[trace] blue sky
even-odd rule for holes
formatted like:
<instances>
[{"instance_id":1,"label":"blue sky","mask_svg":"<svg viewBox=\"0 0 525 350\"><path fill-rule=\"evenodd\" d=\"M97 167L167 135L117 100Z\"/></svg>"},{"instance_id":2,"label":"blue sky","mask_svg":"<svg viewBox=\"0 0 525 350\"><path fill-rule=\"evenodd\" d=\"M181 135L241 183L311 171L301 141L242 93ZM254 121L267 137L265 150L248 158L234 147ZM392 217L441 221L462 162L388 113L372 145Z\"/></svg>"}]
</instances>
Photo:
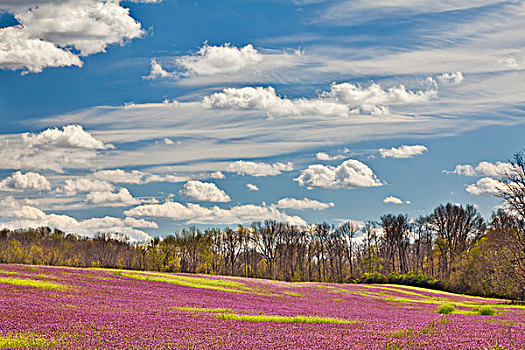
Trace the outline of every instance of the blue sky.
<instances>
[{"instance_id":1,"label":"blue sky","mask_svg":"<svg viewBox=\"0 0 525 350\"><path fill-rule=\"evenodd\" d=\"M3 126L0 137L0 226L19 227L47 225L78 233L123 232L138 242L194 224L202 227L232 225L270 218L303 225L308 223L375 220L385 213L405 213L414 218L430 212L438 203L474 203L486 218L502 202L494 196L507 159L524 147L525 5L521 1L473 0L442 1L344 0L234 1L0 0L0 119Z\"/></svg>"}]
</instances>

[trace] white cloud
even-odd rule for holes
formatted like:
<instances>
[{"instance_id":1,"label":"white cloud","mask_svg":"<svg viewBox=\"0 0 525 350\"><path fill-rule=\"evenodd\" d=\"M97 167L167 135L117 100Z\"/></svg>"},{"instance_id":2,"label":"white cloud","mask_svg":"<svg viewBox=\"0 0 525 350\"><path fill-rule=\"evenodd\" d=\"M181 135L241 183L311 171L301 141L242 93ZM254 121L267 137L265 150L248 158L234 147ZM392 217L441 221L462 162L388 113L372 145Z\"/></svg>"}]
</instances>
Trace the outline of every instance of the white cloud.
<instances>
[{"instance_id":1,"label":"white cloud","mask_svg":"<svg viewBox=\"0 0 525 350\"><path fill-rule=\"evenodd\" d=\"M330 156L328 153L323 152L320 152L316 153L316 158L319 160L325 160L323 161L334 160L342 159L347 158L343 155Z\"/></svg>"},{"instance_id":2,"label":"white cloud","mask_svg":"<svg viewBox=\"0 0 525 350\"><path fill-rule=\"evenodd\" d=\"M116 193L109 191L101 191L91 192L87 194L86 199L86 203L99 204L107 204L113 206L125 206L138 204L142 203L138 199L134 198L130 193L128 189L122 188Z\"/></svg>"},{"instance_id":3,"label":"white cloud","mask_svg":"<svg viewBox=\"0 0 525 350\"><path fill-rule=\"evenodd\" d=\"M181 56L175 59L175 63L177 70L169 72L160 64L154 59L151 60L151 67L149 75L144 77L146 79L175 79L187 77L201 76L222 75L236 73L244 70L247 68L255 65L263 60L263 56L250 44L240 48L226 44L219 46L213 46L205 43L201 49L194 55Z\"/></svg>"},{"instance_id":4,"label":"white cloud","mask_svg":"<svg viewBox=\"0 0 525 350\"><path fill-rule=\"evenodd\" d=\"M389 113L388 106L415 104L424 103L437 96L437 91L433 90L419 91L415 92L407 89L402 84L396 87L392 87L387 90L383 90L379 84L373 83L368 88L347 82L338 84L333 83L329 92L324 92L320 95L347 106L355 113L359 113L376 115Z\"/></svg>"},{"instance_id":5,"label":"white cloud","mask_svg":"<svg viewBox=\"0 0 525 350\"><path fill-rule=\"evenodd\" d=\"M321 165L321 164L310 165L307 169L303 170L300 176L294 179L301 186L307 186L309 189L314 188L323 188L330 189L345 188L382 186L383 184L368 166L357 160L350 159L342 163L337 167Z\"/></svg>"},{"instance_id":6,"label":"white cloud","mask_svg":"<svg viewBox=\"0 0 525 350\"><path fill-rule=\"evenodd\" d=\"M203 98L203 104L204 108L217 109L229 109L256 110L264 112L270 118L288 116L348 116L348 109L346 106L333 102L321 99L309 99L301 98L292 100L287 98L283 98L277 95L274 87L244 87L242 88L226 88L221 92L217 92Z\"/></svg>"},{"instance_id":7,"label":"white cloud","mask_svg":"<svg viewBox=\"0 0 525 350\"><path fill-rule=\"evenodd\" d=\"M245 161L240 160L230 164L227 169L228 172L233 172L242 175L249 175L257 177L272 176L278 175L285 171L292 171L294 168L292 162L285 163L277 162L272 164L260 162L258 164L257 162Z\"/></svg>"},{"instance_id":8,"label":"white cloud","mask_svg":"<svg viewBox=\"0 0 525 350\"><path fill-rule=\"evenodd\" d=\"M450 173L467 176L475 176L500 177L512 169L512 165L508 163L497 161L493 163L485 161L482 161L475 167L469 164L458 164L453 171L448 171L444 170L445 173Z\"/></svg>"},{"instance_id":9,"label":"white cloud","mask_svg":"<svg viewBox=\"0 0 525 350\"><path fill-rule=\"evenodd\" d=\"M117 169L113 170L103 170L93 173L93 176L97 179L103 180L108 182L117 183L140 184L144 183L145 178L149 175L145 173L137 170L132 170L131 172L127 172L121 169Z\"/></svg>"},{"instance_id":10,"label":"white cloud","mask_svg":"<svg viewBox=\"0 0 525 350\"><path fill-rule=\"evenodd\" d=\"M192 180L194 181L189 181L184 185L182 190L180 191L181 195L185 196L198 201L219 202L228 202L231 200L230 196L226 194L227 193L220 189L213 183L205 183L200 181L196 181Z\"/></svg>"},{"instance_id":11,"label":"white cloud","mask_svg":"<svg viewBox=\"0 0 525 350\"><path fill-rule=\"evenodd\" d=\"M114 186L110 182L82 177L81 178L71 179L66 180L63 186L57 190L60 192L62 192L68 195L73 195L79 192L99 192L114 191Z\"/></svg>"},{"instance_id":12,"label":"white cloud","mask_svg":"<svg viewBox=\"0 0 525 350\"><path fill-rule=\"evenodd\" d=\"M168 138L164 138L163 140L166 145L172 145L176 143L172 140Z\"/></svg>"},{"instance_id":13,"label":"white cloud","mask_svg":"<svg viewBox=\"0 0 525 350\"><path fill-rule=\"evenodd\" d=\"M52 43L41 40L37 38L31 38L27 32L20 26L0 28L0 69L11 70L17 70L26 68L30 72L38 73L47 67L82 66L82 62L77 56L66 50L62 50Z\"/></svg>"},{"instance_id":14,"label":"white cloud","mask_svg":"<svg viewBox=\"0 0 525 350\"><path fill-rule=\"evenodd\" d=\"M13 197L8 197L0 201L0 226L11 228L33 227L46 226L53 228L58 228L67 232L85 235L92 235L98 232L115 233L120 233L129 236L133 242L141 242L150 240L151 236L143 231L137 230L131 227L133 222L128 221L128 223L121 219L107 216L102 218L93 218L80 221L70 216L65 215L47 214L41 210L32 206L22 205L16 201Z\"/></svg>"},{"instance_id":15,"label":"white cloud","mask_svg":"<svg viewBox=\"0 0 525 350\"><path fill-rule=\"evenodd\" d=\"M100 52L105 52L107 46L113 44L123 45L125 40L141 37L144 33L140 24L129 15L129 9L121 7L118 0L99 1L95 0L68 0L60 1L47 0L43 1L31 1L9 2L2 6L6 10L14 15L19 24L15 26L0 29L0 43L0 68L7 69L18 69L25 68L31 72L41 72L44 67L72 66L83 66L77 55L71 52L70 47L77 50L84 56Z\"/></svg>"},{"instance_id":16,"label":"white cloud","mask_svg":"<svg viewBox=\"0 0 525 350\"><path fill-rule=\"evenodd\" d=\"M256 185L249 183L247 185L246 183L246 188L247 186L248 190L253 191L259 191L259 189Z\"/></svg>"},{"instance_id":17,"label":"white cloud","mask_svg":"<svg viewBox=\"0 0 525 350\"><path fill-rule=\"evenodd\" d=\"M464 79L462 72L458 71L455 72L447 73L439 75L436 77L437 81L443 84L454 85L460 84Z\"/></svg>"},{"instance_id":18,"label":"white cloud","mask_svg":"<svg viewBox=\"0 0 525 350\"><path fill-rule=\"evenodd\" d=\"M263 205L259 206L250 204L235 206L229 209L223 209L216 206L208 209L197 204L189 203L186 205L176 202L166 202L163 204L150 204L139 206L124 212L126 216L143 217L151 217L170 218L174 220L183 220L190 224L230 224L228 225L250 223L254 221L259 221L268 219L272 219L298 225L305 225L306 223L303 219L297 216L289 216L275 208Z\"/></svg>"},{"instance_id":19,"label":"white cloud","mask_svg":"<svg viewBox=\"0 0 525 350\"><path fill-rule=\"evenodd\" d=\"M505 184L492 178L488 177L485 177L478 180L475 184L471 184L466 187L466 191L474 195L478 195L487 194L497 195L501 193L505 190Z\"/></svg>"},{"instance_id":20,"label":"white cloud","mask_svg":"<svg viewBox=\"0 0 525 350\"><path fill-rule=\"evenodd\" d=\"M383 0L379 1L357 0L338 1L335 5L329 7L321 13L316 13L315 21L320 21L328 23L331 25L347 25L351 23L354 25L369 21L385 18L406 17L420 14L433 13L462 10L506 2L505 0L461 0L441 1L421 0L415 1Z\"/></svg>"},{"instance_id":21,"label":"white cloud","mask_svg":"<svg viewBox=\"0 0 525 350\"><path fill-rule=\"evenodd\" d=\"M278 201L275 207L285 209L291 209L302 210L306 209L321 210L327 209L334 206L334 203L324 203L319 201L306 198L301 199L289 198L283 198Z\"/></svg>"},{"instance_id":22,"label":"white cloud","mask_svg":"<svg viewBox=\"0 0 525 350\"><path fill-rule=\"evenodd\" d=\"M51 191L51 186L49 182L46 177L40 174L33 172L28 172L24 174L19 171L17 171L10 176L0 182L0 191L23 191L27 190L44 191Z\"/></svg>"},{"instance_id":23,"label":"white cloud","mask_svg":"<svg viewBox=\"0 0 525 350\"><path fill-rule=\"evenodd\" d=\"M156 222L150 221L143 219L137 219L129 217L126 217L124 221L125 224L131 227L140 228L159 228L158 224Z\"/></svg>"},{"instance_id":24,"label":"white cloud","mask_svg":"<svg viewBox=\"0 0 525 350\"><path fill-rule=\"evenodd\" d=\"M179 76L176 72L169 72L164 69L156 60L157 59L151 59L150 65L151 65L150 71L149 75L143 77L143 78L148 80L159 79L164 79L175 78Z\"/></svg>"},{"instance_id":25,"label":"white cloud","mask_svg":"<svg viewBox=\"0 0 525 350\"><path fill-rule=\"evenodd\" d=\"M403 204L403 201L397 197L389 196L384 199L383 200L384 203L401 204ZM407 203L408 205L408 202Z\"/></svg>"},{"instance_id":26,"label":"white cloud","mask_svg":"<svg viewBox=\"0 0 525 350\"><path fill-rule=\"evenodd\" d=\"M187 181L190 179L186 176L181 176L172 174L164 175L159 175L151 174L136 170L128 171L130 172L120 169L116 169L114 170L102 170L95 172L92 176L98 179L113 183L143 184L147 183L156 182L170 182L174 183Z\"/></svg>"},{"instance_id":27,"label":"white cloud","mask_svg":"<svg viewBox=\"0 0 525 350\"><path fill-rule=\"evenodd\" d=\"M433 90L419 91L415 92L407 89L402 85L384 90L377 84L373 83L367 88L351 83L332 84L330 91L321 92L318 98L308 99L304 98L290 99L278 96L272 86L266 88L260 87L227 88L220 92L204 97L203 104L204 108L223 109L238 109L263 111L268 117L299 116L328 116L345 117L352 113L357 113L377 115L390 113L388 106L393 106L424 103L437 96L437 91Z\"/></svg>"},{"instance_id":28,"label":"white cloud","mask_svg":"<svg viewBox=\"0 0 525 350\"><path fill-rule=\"evenodd\" d=\"M238 48L229 44L225 44L221 46L211 46L205 43L203 47L194 55L180 57L176 61L178 67L182 70L181 74L185 76L196 75L209 75L234 73L256 64L262 61L263 57L251 44Z\"/></svg>"},{"instance_id":29,"label":"white cloud","mask_svg":"<svg viewBox=\"0 0 525 350\"><path fill-rule=\"evenodd\" d=\"M26 133L21 135L23 143L30 147L53 147L70 148L93 149L105 149L114 148L114 146L109 144L105 144L91 135L91 134L85 131L81 125L69 125L63 127L62 130L55 128L47 129L38 134Z\"/></svg>"},{"instance_id":30,"label":"white cloud","mask_svg":"<svg viewBox=\"0 0 525 350\"><path fill-rule=\"evenodd\" d=\"M216 171L209 174L209 178L214 179L224 179L225 177L225 175L220 171Z\"/></svg>"},{"instance_id":31,"label":"white cloud","mask_svg":"<svg viewBox=\"0 0 525 350\"><path fill-rule=\"evenodd\" d=\"M421 155L426 151L428 151L427 147L420 145L413 145L411 146L407 145L403 145L398 148L393 147L390 149L379 149L380 153L383 158L389 157L396 158L411 158L417 155Z\"/></svg>"}]
</instances>

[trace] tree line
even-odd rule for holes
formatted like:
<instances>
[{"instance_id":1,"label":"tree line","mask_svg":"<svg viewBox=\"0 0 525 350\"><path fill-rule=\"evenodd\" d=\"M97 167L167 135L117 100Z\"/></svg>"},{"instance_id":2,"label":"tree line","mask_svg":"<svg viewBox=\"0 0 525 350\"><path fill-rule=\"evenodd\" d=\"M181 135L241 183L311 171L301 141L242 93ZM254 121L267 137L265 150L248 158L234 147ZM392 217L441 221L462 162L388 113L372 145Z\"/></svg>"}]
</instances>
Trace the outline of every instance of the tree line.
<instances>
[{"instance_id":1,"label":"tree line","mask_svg":"<svg viewBox=\"0 0 525 350\"><path fill-rule=\"evenodd\" d=\"M368 221L363 225L348 221L337 226L325 222L301 227L271 220L222 229L214 228L202 230L192 227L162 238L157 237L145 244L130 244L124 235L97 233L94 238L82 237L46 227L10 230L0 230L0 263L15 263L132 269L171 272L214 274L295 281L346 282L393 282L432 286L463 293L519 299L525 299L525 164L522 153L517 153L510 162L511 166L501 179L505 185L500 194L505 204L486 221L474 206L449 203L437 206L430 214L413 219L403 214L384 214L377 222Z\"/></svg>"}]
</instances>

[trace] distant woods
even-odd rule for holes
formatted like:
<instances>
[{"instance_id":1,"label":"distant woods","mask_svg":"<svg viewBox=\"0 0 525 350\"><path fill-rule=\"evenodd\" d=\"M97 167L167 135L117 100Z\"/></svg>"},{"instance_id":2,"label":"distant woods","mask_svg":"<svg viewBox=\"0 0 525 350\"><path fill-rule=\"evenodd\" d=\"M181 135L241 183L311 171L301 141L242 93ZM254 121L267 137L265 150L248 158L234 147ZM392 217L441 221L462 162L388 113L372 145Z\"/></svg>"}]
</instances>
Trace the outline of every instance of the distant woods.
<instances>
[{"instance_id":1,"label":"distant woods","mask_svg":"<svg viewBox=\"0 0 525 350\"><path fill-rule=\"evenodd\" d=\"M363 226L349 221L338 226L325 223L301 227L269 220L233 228L200 230L193 227L163 238L156 238L146 244L136 245L126 242L126 237L99 233L93 238L85 238L46 227L0 231L0 263L14 263L116 268L174 272L215 274L297 281L347 282L356 281L405 283L438 287L457 292L520 299L525 299L525 165L522 153L517 153L511 161L511 166L503 176L503 187L500 192L505 204L487 222L472 205L461 206L449 203L440 205L427 215L413 219L401 214L388 214L381 216L377 222L366 222Z\"/></svg>"}]
</instances>

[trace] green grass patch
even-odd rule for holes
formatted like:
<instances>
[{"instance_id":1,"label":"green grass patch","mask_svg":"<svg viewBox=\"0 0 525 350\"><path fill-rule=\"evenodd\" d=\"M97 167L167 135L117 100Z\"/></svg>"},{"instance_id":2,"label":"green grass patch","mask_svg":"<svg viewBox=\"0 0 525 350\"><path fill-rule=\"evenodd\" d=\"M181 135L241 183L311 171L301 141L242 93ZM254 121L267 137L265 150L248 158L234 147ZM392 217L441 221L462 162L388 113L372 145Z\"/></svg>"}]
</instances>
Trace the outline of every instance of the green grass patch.
<instances>
[{"instance_id":1,"label":"green grass patch","mask_svg":"<svg viewBox=\"0 0 525 350\"><path fill-rule=\"evenodd\" d=\"M11 271L3 270L0 269L0 274L9 275L18 275L19 273Z\"/></svg>"},{"instance_id":2,"label":"green grass patch","mask_svg":"<svg viewBox=\"0 0 525 350\"><path fill-rule=\"evenodd\" d=\"M267 322L278 323L311 323L334 324L355 324L359 321L353 321L336 318L319 317L311 316L282 316L260 315L243 315L222 313L215 316L221 320L226 320L243 321L259 323Z\"/></svg>"},{"instance_id":3,"label":"green grass patch","mask_svg":"<svg viewBox=\"0 0 525 350\"><path fill-rule=\"evenodd\" d=\"M472 311L479 315L487 316L491 316L495 314L495 310L491 307L486 305L481 305L483 306L478 306L473 308Z\"/></svg>"},{"instance_id":4,"label":"green grass patch","mask_svg":"<svg viewBox=\"0 0 525 350\"><path fill-rule=\"evenodd\" d=\"M243 283L225 280L217 280L204 278L184 276L164 274L139 272L127 273L129 272L118 271L114 275L125 277L146 281L155 281L175 284L183 286L203 289L207 289L235 293L246 293L247 289ZM233 289L238 288L240 289Z\"/></svg>"},{"instance_id":5,"label":"green grass patch","mask_svg":"<svg viewBox=\"0 0 525 350\"><path fill-rule=\"evenodd\" d=\"M292 296L301 297L304 295L298 293L292 292L282 292L281 294Z\"/></svg>"},{"instance_id":6,"label":"green grass patch","mask_svg":"<svg viewBox=\"0 0 525 350\"><path fill-rule=\"evenodd\" d=\"M400 339L405 338L414 337L418 337L424 334L429 334L430 332L430 328L428 327L423 327L421 328L416 328L414 329L410 328L402 329L395 331L391 334L392 337Z\"/></svg>"},{"instance_id":7,"label":"green grass patch","mask_svg":"<svg viewBox=\"0 0 525 350\"><path fill-rule=\"evenodd\" d=\"M50 342L44 338L40 338L30 334L15 334L11 335L0 335L0 349L23 349L30 348L32 349L47 348L50 346Z\"/></svg>"},{"instance_id":8,"label":"green grass patch","mask_svg":"<svg viewBox=\"0 0 525 350\"><path fill-rule=\"evenodd\" d=\"M43 281L27 279L22 279L7 277L0 277L0 283L9 284L19 286L26 286L54 290L58 290L60 291L68 289L68 287L64 285L53 282L47 281Z\"/></svg>"},{"instance_id":9,"label":"green grass patch","mask_svg":"<svg viewBox=\"0 0 525 350\"><path fill-rule=\"evenodd\" d=\"M454 313L455 309L455 308L453 305L449 304L444 304L440 306L439 306L437 310L438 313L443 314L449 314Z\"/></svg>"}]
</instances>

